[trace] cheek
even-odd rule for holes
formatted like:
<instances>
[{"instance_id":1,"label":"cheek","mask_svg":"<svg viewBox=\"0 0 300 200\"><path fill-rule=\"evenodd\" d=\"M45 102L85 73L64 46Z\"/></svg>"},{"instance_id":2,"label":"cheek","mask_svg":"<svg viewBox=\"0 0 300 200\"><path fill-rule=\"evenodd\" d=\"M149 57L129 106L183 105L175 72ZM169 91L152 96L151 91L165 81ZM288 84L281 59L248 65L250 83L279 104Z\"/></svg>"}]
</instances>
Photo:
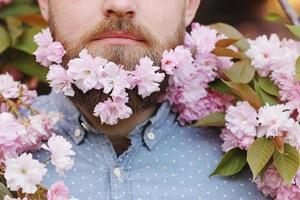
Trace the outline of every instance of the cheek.
<instances>
[{"instance_id":1,"label":"cheek","mask_svg":"<svg viewBox=\"0 0 300 200\"><path fill-rule=\"evenodd\" d=\"M140 17L137 17L140 21L141 24L143 24L150 29L156 37L160 39L161 42L165 42L166 39L174 37L175 33L178 29L179 25L181 25L183 21L183 5L182 0L178 1L179 0L163 0L165 1L157 0L147 0L152 2L151 4L150 2L144 7L140 7L141 11L139 13Z\"/></svg>"},{"instance_id":2,"label":"cheek","mask_svg":"<svg viewBox=\"0 0 300 200\"><path fill-rule=\"evenodd\" d=\"M97 0L89 0L89 2L87 5L86 0L62 0L64 1L54 0L57 1L53 6L52 10L55 23L56 29L60 36L70 41L74 41L77 39L87 30L94 24L101 21L101 14L97 8Z\"/></svg>"}]
</instances>

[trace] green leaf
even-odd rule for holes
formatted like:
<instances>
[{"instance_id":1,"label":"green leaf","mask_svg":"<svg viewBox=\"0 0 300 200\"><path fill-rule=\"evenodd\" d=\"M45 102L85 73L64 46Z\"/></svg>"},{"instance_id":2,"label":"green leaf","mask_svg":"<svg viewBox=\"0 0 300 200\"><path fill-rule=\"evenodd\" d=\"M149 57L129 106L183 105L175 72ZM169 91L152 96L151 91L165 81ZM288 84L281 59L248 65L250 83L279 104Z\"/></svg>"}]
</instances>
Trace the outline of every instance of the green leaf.
<instances>
[{"instance_id":1,"label":"green leaf","mask_svg":"<svg viewBox=\"0 0 300 200\"><path fill-rule=\"evenodd\" d=\"M219 79L215 79L214 81L209 83L209 87L218 92L226 94L232 94L232 92L230 88L221 80Z\"/></svg>"},{"instance_id":2,"label":"green leaf","mask_svg":"<svg viewBox=\"0 0 300 200\"><path fill-rule=\"evenodd\" d=\"M24 73L31 76L37 77L39 80L47 83L46 76L48 71L47 68L44 67L36 63L34 56L21 52L15 52L13 56L10 59L10 63L16 67L18 69Z\"/></svg>"},{"instance_id":3,"label":"green leaf","mask_svg":"<svg viewBox=\"0 0 300 200\"><path fill-rule=\"evenodd\" d=\"M300 25L295 26L297 25L286 25L286 26L290 31L292 34L299 38L300 38Z\"/></svg>"},{"instance_id":4,"label":"green leaf","mask_svg":"<svg viewBox=\"0 0 300 200\"><path fill-rule=\"evenodd\" d=\"M261 86L258 81L254 80L254 84L255 90L260 98L264 104L275 105L279 104L279 102L278 98L265 92L261 87Z\"/></svg>"},{"instance_id":5,"label":"green leaf","mask_svg":"<svg viewBox=\"0 0 300 200\"><path fill-rule=\"evenodd\" d=\"M224 74L232 81L234 82L245 83L249 83L253 78L255 74L255 70L251 65L249 60L241 60L243 61L236 62L230 69L226 70L224 70Z\"/></svg>"},{"instance_id":6,"label":"green leaf","mask_svg":"<svg viewBox=\"0 0 300 200\"><path fill-rule=\"evenodd\" d=\"M225 113L223 112L214 112L216 113L212 113L205 117L199 120L194 126L217 126L217 127L221 126L225 126Z\"/></svg>"},{"instance_id":7,"label":"green leaf","mask_svg":"<svg viewBox=\"0 0 300 200\"><path fill-rule=\"evenodd\" d=\"M40 33L40 28L28 28L27 30L26 28L23 34L19 39L15 45L12 47L14 48L25 52L32 55L35 50L36 50L37 46L37 45L33 40L34 35L36 35L39 31Z\"/></svg>"},{"instance_id":8,"label":"green leaf","mask_svg":"<svg viewBox=\"0 0 300 200\"><path fill-rule=\"evenodd\" d=\"M282 17L277 13L272 12L268 14L263 18L268 21L273 22L279 21Z\"/></svg>"},{"instance_id":9,"label":"green leaf","mask_svg":"<svg viewBox=\"0 0 300 200\"><path fill-rule=\"evenodd\" d=\"M6 50L10 45L10 39L9 35L4 27L0 26L0 54Z\"/></svg>"},{"instance_id":10,"label":"green leaf","mask_svg":"<svg viewBox=\"0 0 300 200\"><path fill-rule=\"evenodd\" d=\"M297 59L295 69L295 79L296 81L300 81L300 55Z\"/></svg>"},{"instance_id":11,"label":"green leaf","mask_svg":"<svg viewBox=\"0 0 300 200\"><path fill-rule=\"evenodd\" d=\"M248 101L250 105L251 105L256 109L258 110L261 106L262 108L262 103L259 97L253 89L248 85L244 83L238 83L226 81L223 80L224 83L231 88L232 91L243 100L246 101Z\"/></svg>"},{"instance_id":12,"label":"green leaf","mask_svg":"<svg viewBox=\"0 0 300 200\"><path fill-rule=\"evenodd\" d=\"M281 153L277 151L274 152L273 157L275 166L279 173L285 181L287 183L291 183L296 174L298 169L299 169L299 154L297 150L293 147L288 144L285 144L284 149L284 153Z\"/></svg>"},{"instance_id":13,"label":"green leaf","mask_svg":"<svg viewBox=\"0 0 300 200\"><path fill-rule=\"evenodd\" d=\"M10 16L19 16L31 14L39 13L39 8L34 4L30 3L30 1L24 2L26 1L20 2L22 1L16 2L18 1L14 1L9 5L4 8L6 9L1 9L0 16L0 18L4 18Z\"/></svg>"},{"instance_id":14,"label":"green leaf","mask_svg":"<svg viewBox=\"0 0 300 200\"><path fill-rule=\"evenodd\" d=\"M278 86L276 86L269 78L261 77L256 78L258 79L258 83L261 89L265 92L276 97L279 97L279 90Z\"/></svg>"},{"instance_id":15,"label":"green leaf","mask_svg":"<svg viewBox=\"0 0 300 200\"><path fill-rule=\"evenodd\" d=\"M240 50L244 52L248 49L250 48L250 46L249 42L245 38L242 33L241 33L234 27L230 25L223 23L216 23L211 25L210 26L210 27L216 30L220 33L222 33L229 37L228 38L237 40L239 41L235 43L235 46L239 48Z\"/></svg>"},{"instance_id":16,"label":"green leaf","mask_svg":"<svg viewBox=\"0 0 300 200\"><path fill-rule=\"evenodd\" d=\"M255 179L262 169L263 169L270 159L274 151L274 147L275 148L273 143L272 140L263 137L256 139L253 144L249 147L247 154L247 161L251 169L253 176L253 180Z\"/></svg>"},{"instance_id":17,"label":"green leaf","mask_svg":"<svg viewBox=\"0 0 300 200\"><path fill-rule=\"evenodd\" d=\"M236 148L231 150L225 154L220 162L214 171L210 176L218 175L223 176L230 176L236 174L242 170L245 166L247 163L246 157L247 155L246 151L244 151L238 148Z\"/></svg>"},{"instance_id":18,"label":"green leaf","mask_svg":"<svg viewBox=\"0 0 300 200\"><path fill-rule=\"evenodd\" d=\"M22 35L23 31L22 27L22 23L18 18L14 17L6 17L6 22L8 30L9 33L12 41L12 45L14 45L15 44L17 39Z\"/></svg>"},{"instance_id":19,"label":"green leaf","mask_svg":"<svg viewBox=\"0 0 300 200\"><path fill-rule=\"evenodd\" d=\"M3 198L7 195L11 197L13 197L9 190L5 187L5 185L0 182L0 199L5 199Z\"/></svg>"}]
</instances>

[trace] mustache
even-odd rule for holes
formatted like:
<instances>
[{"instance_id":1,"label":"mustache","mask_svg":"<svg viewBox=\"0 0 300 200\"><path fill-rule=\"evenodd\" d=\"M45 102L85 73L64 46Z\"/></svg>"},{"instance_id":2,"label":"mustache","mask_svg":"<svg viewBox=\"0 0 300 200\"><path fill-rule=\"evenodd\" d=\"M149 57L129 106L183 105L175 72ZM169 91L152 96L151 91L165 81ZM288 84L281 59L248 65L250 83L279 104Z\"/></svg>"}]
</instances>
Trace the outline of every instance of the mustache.
<instances>
[{"instance_id":1,"label":"mustache","mask_svg":"<svg viewBox=\"0 0 300 200\"><path fill-rule=\"evenodd\" d=\"M79 41L81 41L82 47L82 48L99 35L104 33L111 32L127 32L137 36L143 39L144 43L148 46L152 47L160 43L147 27L136 23L131 20L131 19L115 17L111 17L103 20L95 26L90 28L80 37ZM73 49L72 47L69 48Z\"/></svg>"}]
</instances>

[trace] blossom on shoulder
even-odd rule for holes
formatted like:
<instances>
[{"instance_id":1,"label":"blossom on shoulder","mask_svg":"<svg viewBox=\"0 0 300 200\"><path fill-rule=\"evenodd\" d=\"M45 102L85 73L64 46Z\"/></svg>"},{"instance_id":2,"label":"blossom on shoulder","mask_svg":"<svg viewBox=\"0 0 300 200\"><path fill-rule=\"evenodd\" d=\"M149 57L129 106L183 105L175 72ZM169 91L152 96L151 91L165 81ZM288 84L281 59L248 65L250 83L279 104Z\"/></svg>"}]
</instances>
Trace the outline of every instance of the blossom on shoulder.
<instances>
[{"instance_id":1,"label":"blossom on shoulder","mask_svg":"<svg viewBox=\"0 0 300 200\"><path fill-rule=\"evenodd\" d=\"M74 96L75 93L72 87L73 80L69 77L65 69L60 65L52 65L49 67L49 71L47 75L47 79L50 83L50 85L56 93L60 93L61 92L68 96Z\"/></svg>"},{"instance_id":2,"label":"blossom on shoulder","mask_svg":"<svg viewBox=\"0 0 300 200\"><path fill-rule=\"evenodd\" d=\"M16 191L22 188L22 192L30 194L35 193L37 189L37 185L40 184L43 178L46 174L47 172L47 168L46 170L45 165L32 158L32 154L29 154L25 153L16 158L11 158L7 159L6 163L6 169L4 175L5 178L8 186L11 190Z\"/></svg>"},{"instance_id":3,"label":"blossom on shoulder","mask_svg":"<svg viewBox=\"0 0 300 200\"><path fill-rule=\"evenodd\" d=\"M200 25L199 23L193 23L192 25L192 29L191 33L186 33L185 40L185 46L186 46L192 49L196 49L199 54L207 54L211 52L215 47L217 41L221 39L217 31L207 26Z\"/></svg>"},{"instance_id":4,"label":"blossom on shoulder","mask_svg":"<svg viewBox=\"0 0 300 200\"><path fill-rule=\"evenodd\" d=\"M47 145L43 143L42 148L51 152L51 163L56 167L56 171L60 174L58 175L63 175L65 171L69 170L73 167L74 163L74 159L70 156L75 156L75 152L71 149L72 147L71 143L69 143L66 139L61 136L54 135L48 140Z\"/></svg>"},{"instance_id":5,"label":"blossom on shoulder","mask_svg":"<svg viewBox=\"0 0 300 200\"><path fill-rule=\"evenodd\" d=\"M139 65L136 65L135 69L132 73L133 77L134 77L135 85L137 85L138 89L138 94L140 95L144 98L150 95L154 92L156 92L160 90L159 85L164 79L165 75L162 73L157 72L161 69L157 66L154 66L152 60L147 57L145 57L140 59L140 61Z\"/></svg>"},{"instance_id":6,"label":"blossom on shoulder","mask_svg":"<svg viewBox=\"0 0 300 200\"><path fill-rule=\"evenodd\" d=\"M279 38L276 34L272 34L269 39L266 35L265 35L257 37L255 40L249 40L250 46L250 48L245 54L252 60L251 63L258 72L262 77L268 76L271 71L271 68L274 68L279 62L280 64L279 59L280 59L284 52L282 48L281 47L281 42Z\"/></svg>"},{"instance_id":7,"label":"blossom on shoulder","mask_svg":"<svg viewBox=\"0 0 300 200\"><path fill-rule=\"evenodd\" d=\"M233 134L243 133L250 136L255 137L256 135L256 129L258 125L257 114L256 110L247 102L245 101L239 101L235 106L231 106L227 109L225 117L226 122L226 126Z\"/></svg>"},{"instance_id":8,"label":"blossom on shoulder","mask_svg":"<svg viewBox=\"0 0 300 200\"><path fill-rule=\"evenodd\" d=\"M271 137L282 136L283 132L289 131L294 125L295 123L294 119L291 118L292 109L289 106L282 104L271 106L267 104L263 107L260 108L258 112L258 120L259 124L258 131L258 137L264 137L262 136Z\"/></svg>"}]
</instances>

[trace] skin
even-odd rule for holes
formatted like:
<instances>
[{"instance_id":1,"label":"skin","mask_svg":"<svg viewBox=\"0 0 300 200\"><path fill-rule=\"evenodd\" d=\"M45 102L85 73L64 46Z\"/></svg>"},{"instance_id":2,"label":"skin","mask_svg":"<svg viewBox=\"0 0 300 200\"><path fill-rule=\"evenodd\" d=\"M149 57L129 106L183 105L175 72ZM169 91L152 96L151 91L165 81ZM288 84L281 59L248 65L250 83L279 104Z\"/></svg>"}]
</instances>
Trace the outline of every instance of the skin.
<instances>
[{"instance_id":1,"label":"skin","mask_svg":"<svg viewBox=\"0 0 300 200\"><path fill-rule=\"evenodd\" d=\"M173 48L182 43L182 39L185 27L191 23L199 6L201 0L97 0L38 0L39 5L44 19L49 22L52 33L57 41L61 41L70 53L66 57L70 59L76 55L83 48L88 48L89 52L94 56L102 56L124 65L133 65L138 58L144 55L153 56L153 60L159 61L163 50ZM90 124L109 137L117 150L121 152L127 149L130 144L127 138L128 133L137 125L153 115L159 104L150 104L142 109L134 109L134 114L128 119L119 121L119 123L113 126L104 125L100 123L98 118L93 117L90 111L83 102L74 102L75 106L79 109L88 120ZM130 32L110 31L104 34L97 33L98 25L109 19L122 19L141 27L142 32L135 32L138 34L131 34ZM118 51L124 55L124 59L118 59L119 56ZM111 21L106 25L110 28ZM91 97L85 101L89 101Z\"/></svg>"}]
</instances>

